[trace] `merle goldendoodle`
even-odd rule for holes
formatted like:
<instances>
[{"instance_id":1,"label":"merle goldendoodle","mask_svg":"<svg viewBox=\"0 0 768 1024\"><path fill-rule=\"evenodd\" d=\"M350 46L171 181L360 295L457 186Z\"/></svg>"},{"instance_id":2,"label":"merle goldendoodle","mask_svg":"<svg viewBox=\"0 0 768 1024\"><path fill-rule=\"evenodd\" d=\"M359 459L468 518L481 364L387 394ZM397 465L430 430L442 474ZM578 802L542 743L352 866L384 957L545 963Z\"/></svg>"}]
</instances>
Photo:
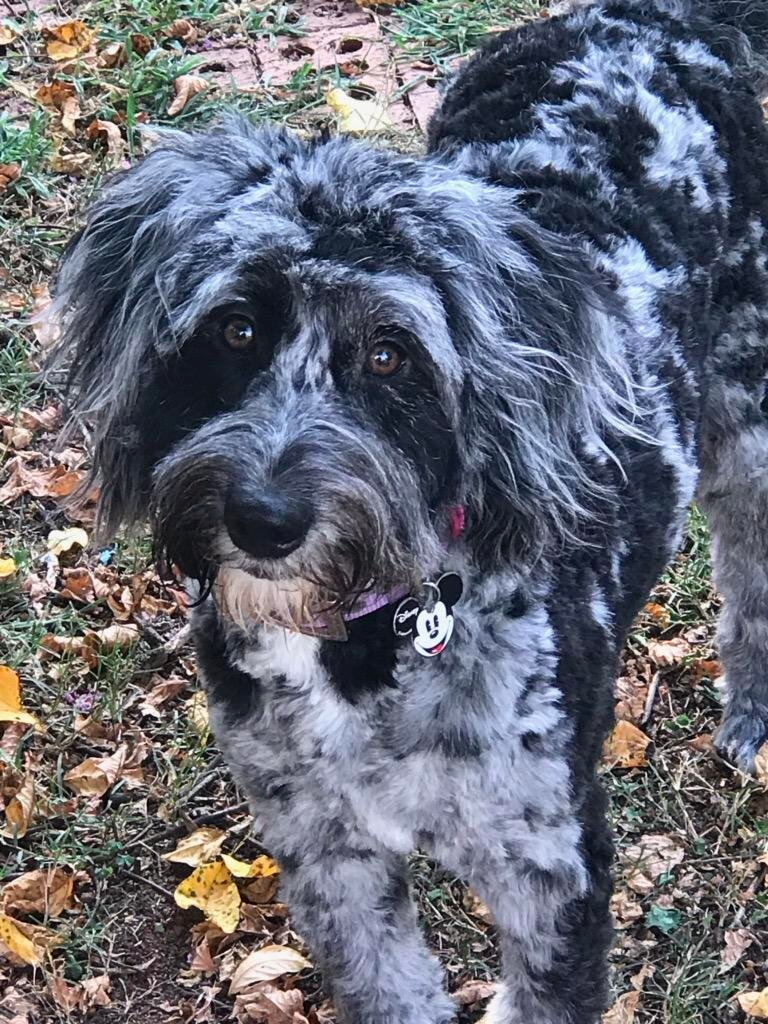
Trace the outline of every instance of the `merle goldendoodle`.
<instances>
[{"instance_id":1,"label":"merle goldendoodle","mask_svg":"<svg viewBox=\"0 0 768 1024\"><path fill-rule=\"evenodd\" d=\"M768 137L759 102L768 47L766 7L737 0L611 0L495 37L452 81L430 126L428 156L417 159L339 139L309 141L235 121L201 135L168 134L138 167L117 177L92 208L60 271L58 294L74 402L91 424L104 527L151 516L159 554L191 580L199 599L192 621L216 737L253 805L265 842L282 866L283 892L326 977L340 1021L350 1024L439 1024L455 1013L415 921L404 857L417 846L467 881L493 910L503 952L505 980L488 1017L499 1024L595 1024L604 1005L612 847L595 766L612 717L612 683L623 636L678 543L693 494L710 515L717 582L726 600L719 637L728 680L720 747L748 771L768 726Z\"/></svg>"}]
</instances>

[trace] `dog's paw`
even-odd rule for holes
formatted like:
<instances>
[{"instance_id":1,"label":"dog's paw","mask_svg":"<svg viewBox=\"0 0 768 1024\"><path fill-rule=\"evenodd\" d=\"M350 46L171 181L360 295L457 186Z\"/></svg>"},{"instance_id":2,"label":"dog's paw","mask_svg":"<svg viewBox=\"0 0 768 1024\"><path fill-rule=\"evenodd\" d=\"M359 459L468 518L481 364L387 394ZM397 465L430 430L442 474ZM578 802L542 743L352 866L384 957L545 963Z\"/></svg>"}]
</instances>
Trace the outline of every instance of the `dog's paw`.
<instances>
[{"instance_id":1,"label":"dog's paw","mask_svg":"<svg viewBox=\"0 0 768 1024\"><path fill-rule=\"evenodd\" d=\"M746 704L729 705L726 709L721 725L715 735L715 745L723 755L745 773L752 775L755 771L755 755L768 738L768 706L751 701Z\"/></svg>"}]
</instances>

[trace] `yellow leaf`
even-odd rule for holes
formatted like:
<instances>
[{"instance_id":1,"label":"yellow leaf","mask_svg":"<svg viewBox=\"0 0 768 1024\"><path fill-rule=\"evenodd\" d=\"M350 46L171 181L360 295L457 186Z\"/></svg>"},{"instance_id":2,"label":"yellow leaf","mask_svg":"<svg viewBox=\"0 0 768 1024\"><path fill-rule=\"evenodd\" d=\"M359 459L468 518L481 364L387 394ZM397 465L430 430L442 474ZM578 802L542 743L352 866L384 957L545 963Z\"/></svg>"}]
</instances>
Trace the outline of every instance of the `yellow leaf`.
<instances>
[{"instance_id":1,"label":"yellow leaf","mask_svg":"<svg viewBox=\"0 0 768 1024\"><path fill-rule=\"evenodd\" d=\"M13 558L0 558L0 579L9 578L15 574L17 567Z\"/></svg>"},{"instance_id":2,"label":"yellow leaf","mask_svg":"<svg viewBox=\"0 0 768 1024\"><path fill-rule=\"evenodd\" d=\"M301 954L289 947L277 945L269 945L260 949L252 951L237 967L231 979L229 993L234 994L260 982L271 981L286 974L297 973L311 965Z\"/></svg>"},{"instance_id":3,"label":"yellow leaf","mask_svg":"<svg viewBox=\"0 0 768 1024\"><path fill-rule=\"evenodd\" d=\"M355 99L339 88L331 88L326 94L325 98L328 105L337 115L339 131L349 133L365 133L378 132L390 129L392 124L384 104L374 101L359 100Z\"/></svg>"},{"instance_id":4,"label":"yellow leaf","mask_svg":"<svg viewBox=\"0 0 768 1024\"><path fill-rule=\"evenodd\" d=\"M218 856L220 849L226 837L226 832L213 827L201 827L182 839L173 851L162 855L162 859L176 863L182 863L195 867L212 860Z\"/></svg>"},{"instance_id":5,"label":"yellow leaf","mask_svg":"<svg viewBox=\"0 0 768 1024\"><path fill-rule=\"evenodd\" d=\"M239 892L227 867L220 859L212 863L201 865L176 888L174 898L178 906L184 909L194 906L201 910L205 916L227 934L234 932L238 924L241 899Z\"/></svg>"},{"instance_id":6,"label":"yellow leaf","mask_svg":"<svg viewBox=\"0 0 768 1024\"><path fill-rule=\"evenodd\" d=\"M17 35L17 33L11 25L7 22L2 22L0 25L0 46L6 46L13 42Z\"/></svg>"},{"instance_id":7,"label":"yellow leaf","mask_svg":"<svg viewBox=\"0 0 768 1024\"><path fill-rule=\"evenodd\" d=\"M43 33L47 40L46 45L46 50L50 58L55 61L62 61L74 59L88 49L95 35L94 31L90 29L81 21L75 20L44 29Z\"/></svg>"},{"instance_id":8,"label":"yellow leaf","mask_svg":"<svg viewBox=\"0 0 768 1024\"><path fill-rule=\"evenodd\" d=\"M749 1016L763 1020L768 1019L768 986L759 992L745 993L739 994L737 998L742 1011Z\"/></svg>"},{"instance_id":9,"label":"yellow leaf","mask_svg":"<svg viewBox=\"0 0 768 1024\"><path fill-rule=\"evenodd\" d=\"M191 724L201 737L206 738L210 728L209 723L208 708L206 695L202 691L198 691L185 702L185 706L189 720Z\"/></svg>"},{"instance_id":10,"label":"yellow leaf","mask_svg":"<svg viewBox=\"0 0 768 1024\"><path fill-rule=\"evenodd\" d=\"M42 963L47 949L57 942L57 938L52 932L39 926L32 926L22 922L18 922L4 914L0 913L0 941L10 952L23 961L28 964L38 965Z\"/></svg>"},{"instance_id":11,"label":"yellow leaf","mask_svg":"<svg viewBox=\"0 0 768 1024\"><path fill-rule=\"evenodd\" d=\"M245 862L226 854L222 854L221 858L233 876L244 878L267 877L279 874L280 869L276 862L270 858L262 855L249 862Z\"/></svg>"},{"instance_id":12,"label":"yellow leaf","mask_svg":"<svg viewBox=\"0 0 768 1024\"><path fill-rule=\"evenodd\" d=\"M9 666L0 666L0 721L19 722L32 725L39 731L43 731L38 719L33 715L23 710L21 705L19 676Z\"/></svg>"},{"instance_id":13,"label":"yellow leaf","mask_svg":"<svg viewBox=\"0 0 768 1024\"><path fill-rule=\"evenodd\" d=\"M603 751L603 763L611 767L630 768L640 767L646 764L646 756L645 751L651 740L641 730L631 723L626 721L619 721L606 741Z\"/></svg>"},{"instance_id":14,"label":"yellow leaf","mask_svg":"<svg viewBox=\"0 0 768 1024\"><path fill-rule=\"evenodd\" d=\"M58 557L62 554L69 551L74 547L86 548L88 542L88 534L82 528L76 527L72 527L62 530L53 530L48 534L47 543L48 550Z\"/></svg>"}]
</instances>

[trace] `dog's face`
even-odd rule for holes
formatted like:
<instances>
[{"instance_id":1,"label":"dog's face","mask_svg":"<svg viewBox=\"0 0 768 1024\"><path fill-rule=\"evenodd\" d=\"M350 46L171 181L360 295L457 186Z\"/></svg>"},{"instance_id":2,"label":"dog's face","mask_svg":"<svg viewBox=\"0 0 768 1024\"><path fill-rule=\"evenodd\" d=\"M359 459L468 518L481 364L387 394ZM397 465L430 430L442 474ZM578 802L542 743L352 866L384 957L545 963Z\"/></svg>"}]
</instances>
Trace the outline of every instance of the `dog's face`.
<instances>
[{"instance_id":1,"label":"dog's face","mask_svg":"<svg viewBox=\"0 0 768 1024\"><path fill-rule=\"evenodd\" d=\"M441 562L449 506L467 506L468 539L508 558L510 545L526 540L571 499L563 463L574 461L562 427L550 431L547 407L563 409L583 391L571 379L568 348L583 316L578 266L513 210L507 192L478 183L445 161L421 161L340 141L304 143L283 132L258 132L240 122L203 136L173 136L135 169L118 178L95 205L61 268L57 292L74 397L93 425L95 476L102 488L101 515L108 528L151 514L160 553L188 575L209 582L222 566L244 571L254 578L316 588L341 603L373 584L383 588L433 571ZM545 508L530 504L552 481ZM562 323L565 300L571 324Z\"/></svg>"}]
</instances>

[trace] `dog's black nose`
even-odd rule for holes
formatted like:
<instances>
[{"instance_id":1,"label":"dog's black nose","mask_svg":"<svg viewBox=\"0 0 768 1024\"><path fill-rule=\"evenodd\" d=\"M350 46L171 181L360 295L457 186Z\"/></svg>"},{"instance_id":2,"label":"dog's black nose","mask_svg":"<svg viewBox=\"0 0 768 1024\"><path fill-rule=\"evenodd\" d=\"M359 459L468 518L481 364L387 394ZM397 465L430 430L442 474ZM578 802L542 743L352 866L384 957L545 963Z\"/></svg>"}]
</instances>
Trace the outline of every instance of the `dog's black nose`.
<instances>
[{"instance_id":1,"label":"dog's black nose","mask_svg":"<svg viewBox=\"0 0 768 1024\"><path fill-rule=\"evenodd\" d=\"M240 549L258 558L283 558L301 545L313 521L313 513L309 504L299 499L283 496L274 492L263 492L257 497L231 492L226 503L224 521L232 541Z\"/></svg>"}]
</instances>

